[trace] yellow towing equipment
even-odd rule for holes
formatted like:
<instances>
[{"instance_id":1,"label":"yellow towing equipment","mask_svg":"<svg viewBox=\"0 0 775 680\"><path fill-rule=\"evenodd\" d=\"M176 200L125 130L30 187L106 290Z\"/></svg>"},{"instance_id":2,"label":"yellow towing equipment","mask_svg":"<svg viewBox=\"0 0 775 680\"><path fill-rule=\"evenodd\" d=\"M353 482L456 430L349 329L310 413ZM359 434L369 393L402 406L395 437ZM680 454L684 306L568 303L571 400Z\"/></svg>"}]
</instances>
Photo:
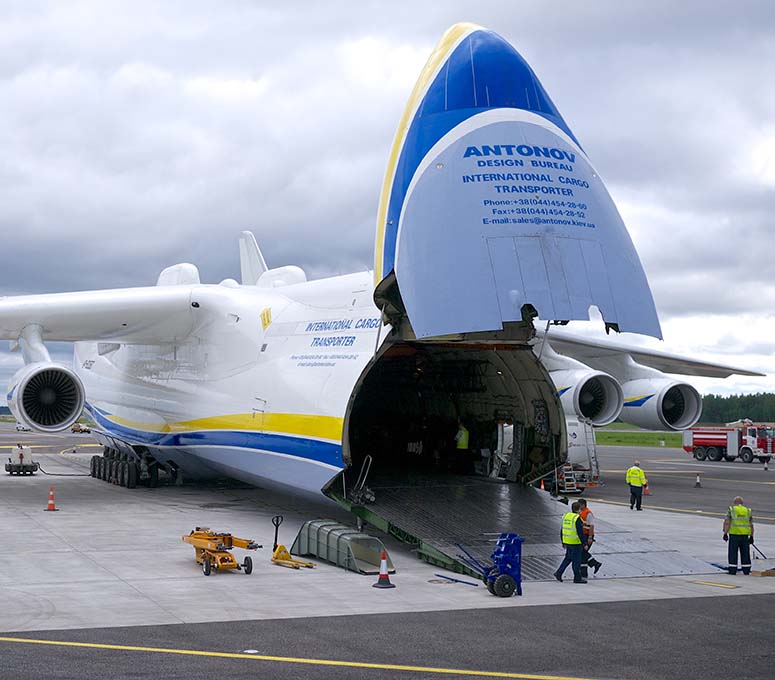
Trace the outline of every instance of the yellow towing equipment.
<instances>
[{"instance_id":1,"label":"yellow towing equipment","mask_svg":"<svg viewBox=\"0 0 775 680\"><path fill-rule=\"evenodd\" d=\"M271 561L276 564L289 568L298 569L302 567L309 568L315 568L314 563L300 560L293 558L285 546L281 544L278 545L278 530L283 521L283 515L277 515L272 518L272 522L275 528L275 533L274 537L273 550Z\"/></svg>"},{"instance_id":2,"label":"yellow towing equipment","mask_svg":"<svg viewBox=\"0 0 775 680\"><path fill-rule=\"evenodd\" d=\"M209 576L212 570L225 570L232 569L241 570L248 574L252 573L253 564L251 556L246 556L240 565L229 551L235 547L249 550L253 550L264 547L249 539L244 539L236 537L229 533L211 531L208 527L196 527L190 534L182 537L183 541L192 545L195 550L196 562L202 566L203 575Z\"/></svg>"}]
</instances>

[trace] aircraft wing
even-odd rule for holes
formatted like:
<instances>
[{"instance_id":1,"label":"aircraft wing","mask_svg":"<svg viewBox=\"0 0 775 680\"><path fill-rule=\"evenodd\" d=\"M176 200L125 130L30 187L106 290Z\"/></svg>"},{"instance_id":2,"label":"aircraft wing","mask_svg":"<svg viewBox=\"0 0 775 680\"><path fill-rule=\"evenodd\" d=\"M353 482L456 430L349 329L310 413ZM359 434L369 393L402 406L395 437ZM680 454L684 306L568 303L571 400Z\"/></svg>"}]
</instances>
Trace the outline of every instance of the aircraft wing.
<instances>
[{"instance_id":1,"label":"aircraft wing","mask_svg":"<svg viewBox=\"0 0 775 680\"><path fill-rule=\"evenodd\" d=\"M193 328L197 303L193 298L196 286L178 285L34 295L0 298L0 339L17 341L25 327L36 325L41 328L41 339L45 341L106 341L148 344L170 342L187 336Z\"/></svg>"},{"instance_id":2,"label":"aircraft wing","mask_svg":"<svg viewBox=\"0 0 775 680\"><path fill-rule=\"evenodd\" d=\"M548 342L555 351L585 363L593 362L597 359L607 359L629 355L636 363L668 373L701 377L724 378L734 375L753 376L762 376L766 374L735 367L692 359L683 356L623 343L611 342L601 339L586 338L551 328L546 335ZM539 345L545 334L540 330L537 334Z\"/></svg>"}]
</instances>

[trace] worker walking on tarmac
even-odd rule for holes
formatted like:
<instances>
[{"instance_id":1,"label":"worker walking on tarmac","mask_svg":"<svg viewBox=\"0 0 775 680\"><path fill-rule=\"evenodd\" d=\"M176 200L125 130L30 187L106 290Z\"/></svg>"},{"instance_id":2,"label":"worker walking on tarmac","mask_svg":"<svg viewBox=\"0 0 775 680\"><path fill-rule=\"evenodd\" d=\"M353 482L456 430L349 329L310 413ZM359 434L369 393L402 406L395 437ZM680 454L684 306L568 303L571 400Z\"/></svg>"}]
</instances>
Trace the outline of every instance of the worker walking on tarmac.
<instances>
[{"instance_id":1,"label":"worker walking on tarmac","mask_svg":"<svg viewBox=\"0 0 775 680\"><path fill-rule=\"evenodd\" d=\"M648 483L644 472L640 467L640 463L637 459L633 465L626 471L626 482L630 488L630 510L634 507L639 511L641 511L643 489Z\"/></svg>"},{"instance_id":2,"label":"worker walking on tarmac","mask_svg":"<svg viewBox=\"0 0 775 680\"><path fill-rule=\"evenodd\" d=\"M750 546L754 541L754 532L752 510L744 505L742 497L736 496L733 501L733 505L729 507L723 525L723 540L728 542L728 570L730 575L737 574L738 556L739 552L741 569L744 575L749 575L751 570Z\"/></svg>"},{"instance_id":3,"label":"worker walking on tarmac","mask_svg":"<svg viewBox=\"0 0 775 680\"><path fill-rule=\"evenodd\" d=\"M571 507L571 511L565 514L562 519L561 534L561 541L566 551L564 559L553 576L562 583L562 576L568 565L572 565L572 569L574 576L574 583L587 583L587 580L581 577L581 564L582 550L587 547L583 527L583 522L578 514L580 506L578 502L574 502Z\"/></svg>"},{"instance_id":4,"label":"worker walking on tarmac","mask_svg":"<svg viewBox=\"0 0 775 680\"><path fill-rule=\"evenodd\" d=\"M587 507L587 503L585 499L579 499L578 502L580 508L579 515L583 523L583 530L585 537L585 545L582 552L582 564L585 564L593 568L595 575L603 564L591 556L589 551L595 539L595 519L591 510Z\"/></svg>"}]
</instances>

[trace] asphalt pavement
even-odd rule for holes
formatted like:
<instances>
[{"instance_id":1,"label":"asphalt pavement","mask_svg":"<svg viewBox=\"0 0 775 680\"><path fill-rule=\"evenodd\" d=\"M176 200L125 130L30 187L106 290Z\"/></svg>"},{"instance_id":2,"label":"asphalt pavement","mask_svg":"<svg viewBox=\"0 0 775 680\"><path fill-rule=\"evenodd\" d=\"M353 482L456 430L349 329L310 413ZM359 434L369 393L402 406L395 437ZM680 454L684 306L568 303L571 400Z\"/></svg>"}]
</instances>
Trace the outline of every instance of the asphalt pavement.
<instances>
[{"instance_id":1,"label":"asphalt pavement","mask_svg":"<svg viewBox=\"0 0 775 680\"><path fill-rule=\"evenodd\" d=\"M644 507L679 512L690 512L698 515L722 518L735 496L742 496L746 505L753 508L755 522L775 524L775 467L766 471L764 465L758 462L747 464L740 461L698 462L681 449L636 447L600 446L597 454L605 486L585 490L586 499L629 506L629 489L624 480L626 471L636 459L640 461L649 481L649 495L643 497ZM698 474L701 487L696 487Z\"/></svg>"},{"instance_id":2,"label":"asphalt pavement","mask_svg":"<svg viewBox=\"0 0 775 680\"><path fill-rule=\"evenodd\" d=\"M334 678L338 679L460 677L573 678L639 680L667 680L744 678L751 680L772 678L773 657L771 624L775 595L750 597L686 599L457 611L312 618L278 621L258 621L20 633L4 633L0 641L0 678L78 678L84 680L111 678L179 678L206 677L299 679Z\"/></svg>"}]
</instances>

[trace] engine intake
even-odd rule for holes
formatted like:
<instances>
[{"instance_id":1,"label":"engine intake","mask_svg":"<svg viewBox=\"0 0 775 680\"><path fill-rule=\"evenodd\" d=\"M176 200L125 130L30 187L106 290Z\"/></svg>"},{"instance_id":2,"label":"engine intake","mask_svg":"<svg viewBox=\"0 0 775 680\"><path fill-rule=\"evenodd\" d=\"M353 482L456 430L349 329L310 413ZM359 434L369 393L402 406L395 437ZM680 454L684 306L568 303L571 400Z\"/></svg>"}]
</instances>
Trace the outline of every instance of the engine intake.
<instances>
[{"instance_id":1,"label":"engine intake","mask_svg":"<svg viewBox=\"0 0 775 680\"><path fill-rule=\"evenodd\" d=\"M597 371L567 370L558 370L549 372L557 389L566 414L578 418L582 418L594 425L599 426L611 423L618 417L623 405L623 394L619 383L611 376L605 373Z\"/></svg>"},{"instance_id":2,"label":"engine intake","mask_svg":"<svg viewBox=\"0 0 775 680\"><path fill-rule=\"evenodd\" d=\"M692 427L699 420L702 409L702 400L696 389L689 384L671 380L649 379L639 379L627 382L622 385L625 397L625 402L620 418L627 423L649 429L662 429L678 431Z\"/></svg>"},{"instance_id":3,"label":"engine intake","mask_svg":"<svg viewBox=\"0 0 775 680\"><path fill-rule=\"evenodd\" d=\"M8 395L9 408L18 421L28 426L32 429L44 432L56 432L64 430L72 426L82 414L85 401L85 392L80 378L68 367L51 363L34 363L26 366L19 371L12 380Z\"/></svg>"}]
</instances>

